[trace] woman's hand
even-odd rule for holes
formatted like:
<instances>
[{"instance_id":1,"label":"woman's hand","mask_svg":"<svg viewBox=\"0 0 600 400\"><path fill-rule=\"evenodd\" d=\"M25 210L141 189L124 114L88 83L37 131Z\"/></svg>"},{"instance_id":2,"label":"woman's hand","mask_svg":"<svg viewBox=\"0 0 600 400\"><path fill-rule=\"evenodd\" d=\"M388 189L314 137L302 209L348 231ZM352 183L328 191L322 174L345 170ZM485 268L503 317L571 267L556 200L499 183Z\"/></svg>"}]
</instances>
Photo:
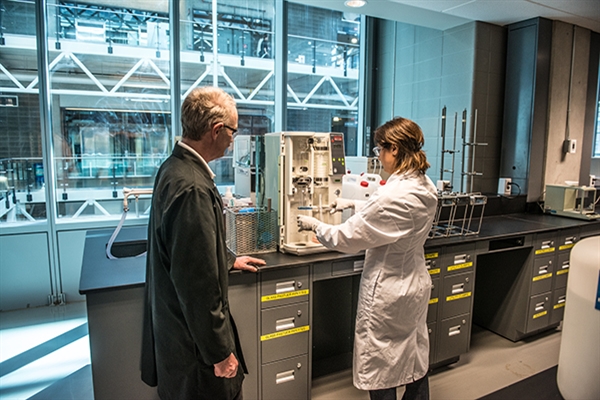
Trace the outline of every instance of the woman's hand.
<instances>
[{"instance_id":1,"label":"woman's hand","mask_svg":"<svg viewBox=\"0 0 600 400\"><path fill-rule=\"evenodd\" d=\"M297 218L298 232L305 231L315 231L317 227L321 222L318 219L311 217L303 215L298 215Z\"/></svg>"},{"instance_id":2,"label":"woman's hand","mask_svg":"<svg viewBox=\"0 0 600 400\"><path fill-rule=\"evenodd\" d=\"M341 198L337 198L331 203L330 208L330 213L334 213L349 208L355 208L355 201L353 200Z\"/></svg>"}]
</instances>

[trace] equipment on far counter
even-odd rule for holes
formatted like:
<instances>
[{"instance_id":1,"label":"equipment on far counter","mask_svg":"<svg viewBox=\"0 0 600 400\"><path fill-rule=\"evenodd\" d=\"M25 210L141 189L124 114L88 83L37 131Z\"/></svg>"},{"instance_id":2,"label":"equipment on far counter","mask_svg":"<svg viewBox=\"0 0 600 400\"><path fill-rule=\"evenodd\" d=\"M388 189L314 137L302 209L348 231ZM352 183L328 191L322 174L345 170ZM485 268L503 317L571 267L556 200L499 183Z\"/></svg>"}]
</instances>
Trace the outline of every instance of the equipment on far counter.
<instances>
[{"instance_id":1,"label":"equipment on far counter","mask_svg":"<svg viewBox=\"0 0 600 400\"><path fill-rule=\"evenodd\" d=\"M595 220L600 218L600 214L595 213L596 197L596 191L595 187L581 186L555 185L546 185L546 190L544 208L545 212L550 214L580 219L587 220Z\"/></svg>"}]
</instances>

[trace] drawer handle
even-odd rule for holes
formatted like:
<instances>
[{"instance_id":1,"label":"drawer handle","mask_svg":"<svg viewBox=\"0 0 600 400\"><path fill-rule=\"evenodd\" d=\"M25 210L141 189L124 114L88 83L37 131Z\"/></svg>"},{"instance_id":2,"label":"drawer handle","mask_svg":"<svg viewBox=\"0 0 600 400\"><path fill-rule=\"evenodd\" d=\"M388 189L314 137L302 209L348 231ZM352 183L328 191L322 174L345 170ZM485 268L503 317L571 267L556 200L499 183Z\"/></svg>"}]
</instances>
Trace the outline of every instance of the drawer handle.
<instances>
[{"instance_id":1,"label":"drawer handle","mask_svg":"<svg viewBox=\"0 0 600 400\"><path fill-rule=\"evenodd\" d=\"M450 338L452 336L458 335L460 334L460 330L461 326L459 325L455 325L457 326L451 327L449 329L449 334Z\"/></svg>"},{"instance_id":2,"label":"drawer handle","mask_svg":"<svg viewBox=\"0 0 600 400\"><path fill-rule=\"evenodd\" d=\"M570 265L570 261L568 260L562 263L561 269L568 269Z\"/></svg>"},{"instance_id":3,"label":"drawer handle","mask_svg":"<svg viewBox=\"0 0 600 400\"><path fill-rule=\"evenodd\" d=\"M288 281L276 283L276 292L277 294L289 292L294 291L296 282L295 280L291 280L293 281Z\"/></svg>"},{"instance_id":4,"label":"drawer handle","mask_svg":"<svg viewBox=\"0 0 600 400\"><path fill-rule=\"evenodd\" d=\"M547 273L548 271L548 266L546 265L542 266L539 267L538 275L542 275Z\"/></svg>"},{"instance_id":5,"label":"drawer handle","mask_svg":"<svg viewBox=\"0 0 600 400\"><path fill-rule=\"evenodd\" d=\"M461 284L456 284L452 286L452 294L462 293L464 290L464 283L459 283Z\"/></svg>"},{"instance_id":6,"label":"drawer handle","mask_svg":"<svg viewBox=\"0 0 600 400\"><path fill-rule=\"evenodd\" d=\"M553 245L553 241L551 240L547 240L549 241L542 241L541 247L542 249L546 249L552 247Z\"/></svg>"},{"instance_id":7,"label":"drawer handle","mask_svg":"<svg viewBox=\"0 0 600 400\"><path fill-rule=\"evenodd\" d=\"M277 373L276 378L276 384L280 384L292 381L296 380L295 379L295 371L293 370Z\"/></svg>"},{"instance_id":8,"label":"drawer handle","mask_svg":"<svg viewBox=\"0 0 600 400\"><path fill-rule=\"evenodd\" d=\"M291 317L282 319L276 321L276 331L280 331L290 329L295 327L295 317Z\"/></svg>"},{"instance_id":9,"label":"drawer handle","mask_svg":"<svg viewBox=\"0 0 600 400\"><path fill-rule=\"evenodd\" d=\"M468 257L467 254L463 254L459 255L456 255L454 258L454 264L461 264L467 262Z\"/></svg>"},{"instance_id":10,"label":"drawer handle","mask_svg":"<svg viewBox=\"0 0 600 400\"><path fill-rule=\"evenodd\" d=\"M571 244L575 243L576 239L576 237L568 237L566 238L565 239L565 244Z\"/></svg>"},{"instance_id":11,"label":"drawer handle","mask_svg":"<svg viewBox=\"0 0 600 400\"><path fill-rule=\"evenodd\" d=\"M566 301L566 295L561 295L563 296L559 296L558 303L559 304L565 303Z\"/></svg>"},{"instance_id":12,"label":"drawer handle","mask_svg":"<svg viewBox=\"0 0 600 400\"><path fill-rule=\"evenodd\" d=\"M535 310L536 312L544 310L544 303L546 302L538 302L540 303L536 303L535 308Z\"/></svg>"},{"instance_id":13,"label":"drawer handle","mask_svg":"<svg viewBox=\"0 0 600 400\"><path fill-rule=\"evenodd\" d=\"M364 266L364 260L357 260L359 261L354 261L353 266L353 270L354 272L358 271L362 271Z\"/></svg>"}]
</instances>

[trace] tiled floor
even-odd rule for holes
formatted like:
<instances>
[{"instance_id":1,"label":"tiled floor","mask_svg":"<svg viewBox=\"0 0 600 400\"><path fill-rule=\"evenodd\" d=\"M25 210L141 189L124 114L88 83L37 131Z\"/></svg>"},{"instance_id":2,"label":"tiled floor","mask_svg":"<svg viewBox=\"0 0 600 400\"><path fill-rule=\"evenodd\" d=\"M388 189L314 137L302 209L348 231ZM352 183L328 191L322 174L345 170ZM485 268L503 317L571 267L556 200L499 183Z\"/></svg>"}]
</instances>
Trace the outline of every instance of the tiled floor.
<instances>
[{"instance_id":1,"label":"tiled floor","mask_svg":"<svg viewBox=\"0 0 600 400\"><path fill-rule=\"evenodd\" d=\"M87 331L87 318L84 301L61 306L34 308L0 313L0 396L1 400L18 399L26 399L32 396L90 363L90 355Z\"/></svg>"},{"instance_id":2,"label":"tiled floor","mask_svg":"<svg viewBox=\"0 0 600 400\"><path fill-rule=\"evenodd\" d=\"M560 345L560 331L554 330L514 343L491 332L474 326L472 332L469 352L461 356L459 362L434 370L430 375L430 396L432 400L462 400L477 399L557 365ZM368 393L353 388L350 370L313 381L312 400L340 399L349 400L368 400ZM398 390L398 399L400 399L403 389Z\"/></svg>"},{"instance_id":3,"label":"tiled floor","mask_svg":"<svg viewBox=\"0 0 600 400\"><path fill-rule=\"evenodd\" d=\"M39 400L52 399L93 400L85 302L53 307L45 307L0 313L0 399L26 399ZM472 331L471 350L456 363L433 372L430 377L431 400L462 399L476 399L545 370L557 364L560 341L560 330L555 330L515 343L475 326ZM313 380L312 400L345 399L368 399L368 393L353 388L350 370Z\"/></svg>"}]
</instances>

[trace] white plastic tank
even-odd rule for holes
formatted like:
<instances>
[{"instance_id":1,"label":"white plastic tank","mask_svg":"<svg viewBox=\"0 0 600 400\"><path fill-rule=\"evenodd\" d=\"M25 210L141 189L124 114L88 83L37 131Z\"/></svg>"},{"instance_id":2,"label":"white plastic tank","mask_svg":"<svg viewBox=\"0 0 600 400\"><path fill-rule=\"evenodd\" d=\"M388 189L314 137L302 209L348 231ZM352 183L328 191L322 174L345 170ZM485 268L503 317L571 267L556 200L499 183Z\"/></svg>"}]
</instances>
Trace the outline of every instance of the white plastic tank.
<instances>
[{"instance_id":1,"label":"white plastic tank","mask_svg":"<svg viewBox=\"0 0 600 400\"><path fill-rule=\"evenodd\" d=\"M600 399L600 235L582 240L572 248L570 258L570 265L558 365L557 382L559 390L564 399L568 400L593 399Z\"/></svg>"},{"instance_id":2,"label":"white plastic tank","mask_svg":"<svg viewBox=\"0 0 600 400\"><path fill-rule=\"evenodd\" d=\"M342 197L346 199L359 200L367 200L374 191L379 187L385 184L385 181L377 174L364 173L359 175L355 174L347 174L343 176L342 183Z\"/></svg>"}]
</instances>

